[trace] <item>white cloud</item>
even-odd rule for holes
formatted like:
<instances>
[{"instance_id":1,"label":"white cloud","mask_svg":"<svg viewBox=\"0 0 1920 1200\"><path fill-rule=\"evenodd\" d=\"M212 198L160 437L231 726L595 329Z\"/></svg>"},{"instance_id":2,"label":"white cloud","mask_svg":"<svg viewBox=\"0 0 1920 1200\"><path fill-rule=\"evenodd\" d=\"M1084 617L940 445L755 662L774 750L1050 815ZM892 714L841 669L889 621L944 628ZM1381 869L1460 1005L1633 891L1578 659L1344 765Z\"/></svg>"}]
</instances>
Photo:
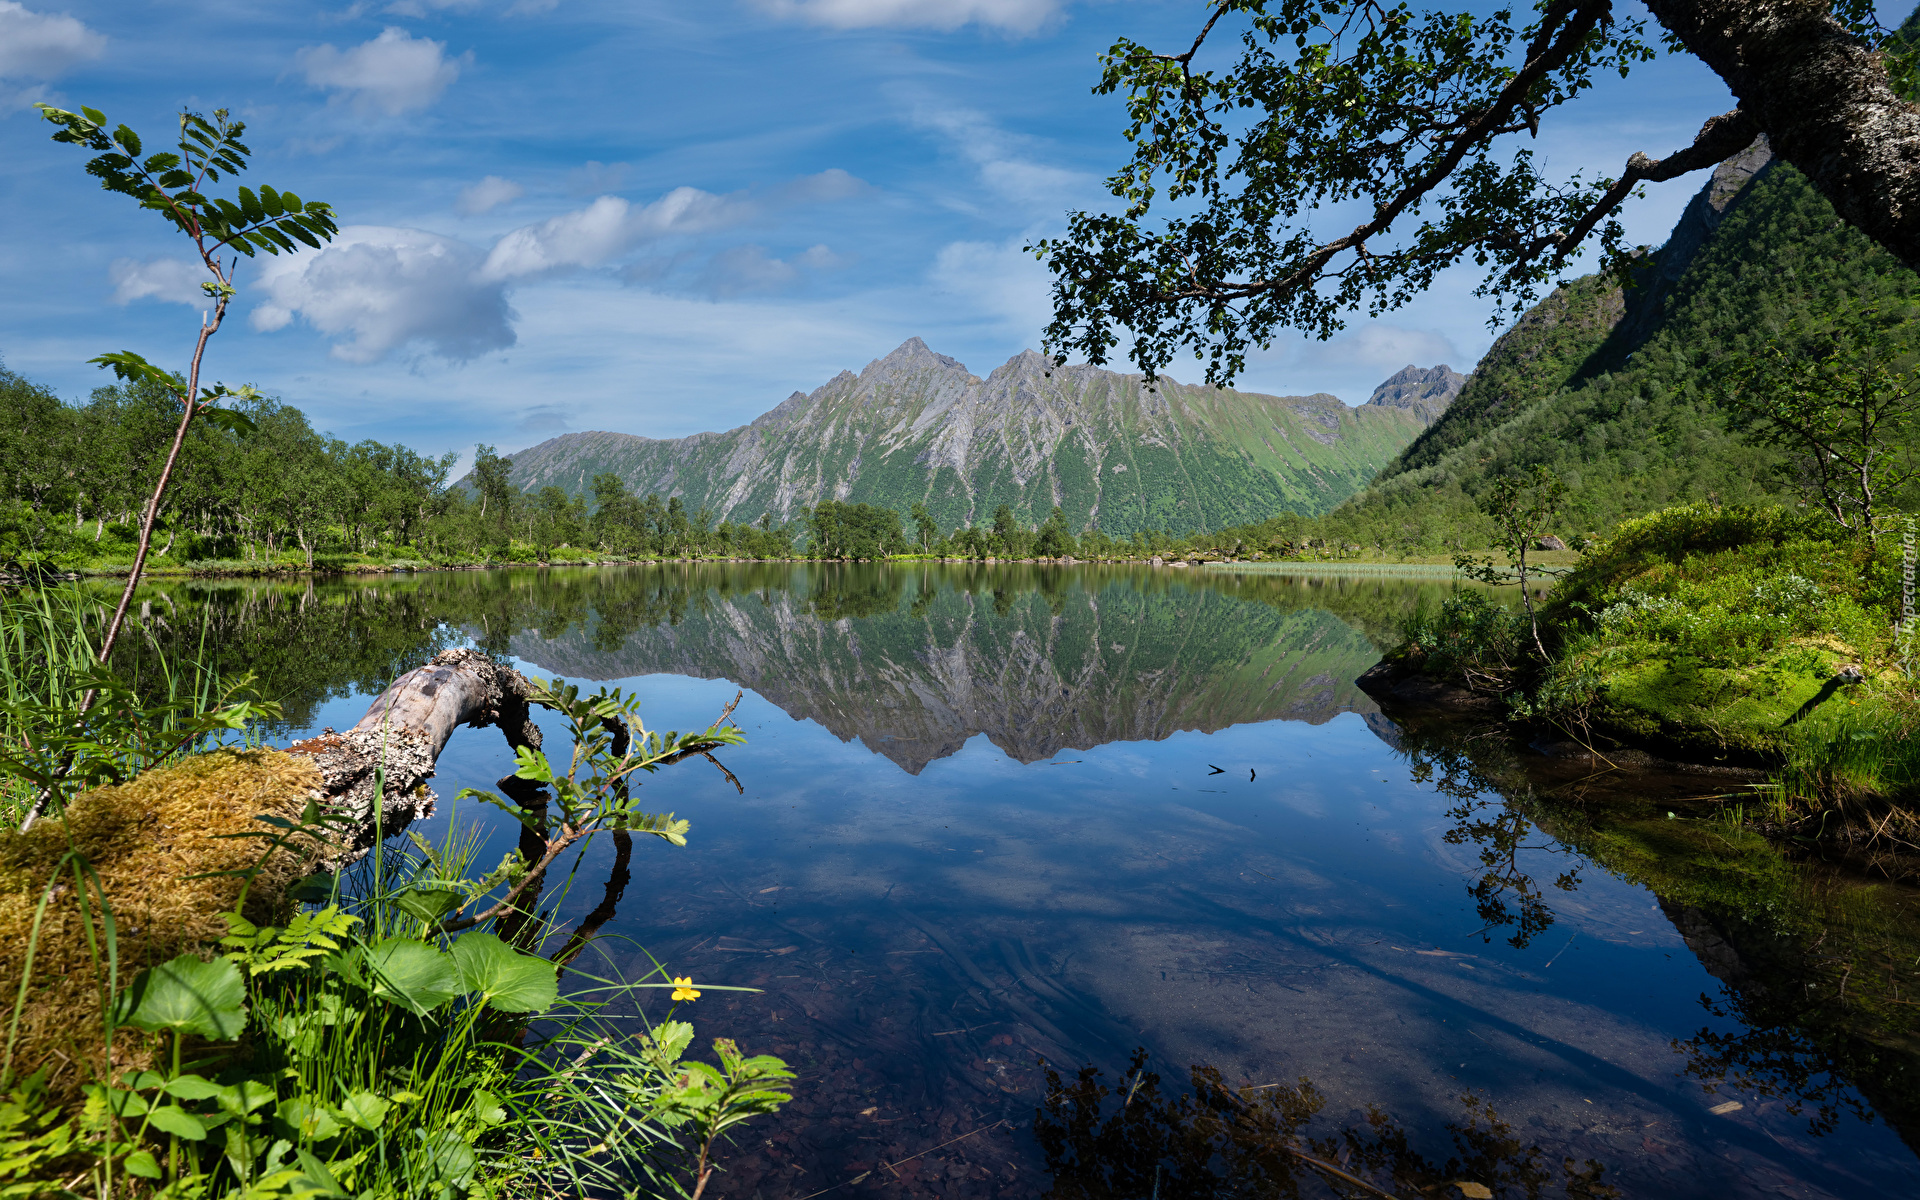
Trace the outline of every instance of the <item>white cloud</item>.
<instances>
[{"instance_id":1,"label":"white cloud","mask_svg":"<svg viewBox=\"0 0 1920 1200\"><path fill-rule=\"evenodd\" d=\"M211 278L203 264L182 259L162 258L142 261L121 257L109 266L108 276L114 286L113 303L124 305L138 299L151 298L165 302L177 303L204 310L212 304L199 285Z\"/></svg>"},{"instance_id":2,"label":"white cloud","mask_svg":"<svg viewBox=\"0 0 1920 1200\"><path fill-rule=\"evenodd\" d=\"M370 363L410 344L450 360L465 360L516 344L507 288L560 272L601 266L653 240L731 228L781 205L850 194L867 186L843 171L827 171L766 190L717 195L684 186L645 206L605 195L585 207L515 229L484 250L465 241L421 230L370 226L348 227L327 248L274 258L263 264L258 284L267 298L250 316L254 328L266 331L282 329L298 318L335 340L332 355L347 362ZM769 259L760 264L738 260L727 276L735 290L760 290L779 283L770 276L796 266ZM795 258L801 265L823 270L839 261L826 246L818 246Z\"/></svg>"},{"instance_id":3,"label":"white cloud","mask_svg":"<svg viewBox=\"0 0 1920 1200\"><path fill-rule=\"evenodd\" d=\"M386 7L385 11L397 15L418 18L429 16L433 11L446 10L470 10L478 7L478 0L397 0Z\"/></svg>"},{"instance_id":4,"label":"white cloud","mask_svg":"<svg viewBox=\"0 0 1920 1200\"><path fill-rule=\"evenodd\" d=\"M106 38L69 15L37 13L12 0L0 0L0 78L42 80L54 78L76 63L96 57L104 51Z\"/></svg>"},{"instance_id":5,"label":"white cloud","mask_svg":"<svg viewBox=\"0 0 1920 1200\"><path fill-rule=\"evenodd\" d=\"M836 254L827 245L819 244L788 260L771 257L762 246L754 245L737 246L715 255L709 262L697 289L711 296L729 297L746 294L778 291L798 282L806 270L816 271L837 269L847 265L848 260Z\"/></svg>"},{"instance_id":6,"label":"white cloud","mask_svg":"<svg viewBox=\"0 0 1920 1200\"><path fill-rule=\"evenodd\" d=\"M445 55L445 43L423 38L415 39L399 27L389 27L374 39L343 51L329 44L303 49L295 57L311 86L332 90L351 101L359 111L380 111L392 116L432 104L458 76L463 63L471 61L470 55L452 60Z\"/></svg>"},{"instance_id":7,"label":"white cloud","mask_svg":"<svg viewBox=\"0 0 1920 1200\"><path fill-rule=\"evenodd\" d=\"M759 6L772 14L835 28L891 27L928 28L949 31L971 23L1015 33L1032 33L1052 20L1061 6L1054 0L758 0Z\"/></svg>"},{"instance_id":8,"label":"white cloud","mask_svg":"<svg viewBox=\"0 0 1920 1200\"><path fill-rule=\"evenodd\" d=\"M479 215L518 198L524 194L524 188L519 184L499 176L490 175L462 190L456 203L456 210L464 215Z\"/></svg>"},{"instance_id":9,"label":"white cloud","mask_svg":"<svg viewBox=\"0 0 1920 1200\"><path fill-rule=\"evenodd\" d=\"M590 160L586 164L570 173L568 179L568 190L575 195L596 195L618 191L623 187L631 165L622 161L610 164Z\"/></svg>"},{"instance_id":10,"label":"white cloud","mask_svg":"<svg viewBox=\"0 0 1920 1200\"><path fill-rule=\"evenodd\" d=\"M941 105L922 105L914 111L914 123L944 135L962 156L977 167L981 184L1005 199L1054 216L1075 197L1086 194L1095 184L1092 176L1043 162L1045 149L1034 140L999 129L980 112Z\"/></svg>"},{"instance_id":11,"label":"white cloud","mask_svg":"<svg viewBox=\"0 0 1920 1200\"><path fill-rule=\"evenodd\" d=\"M946 245L938 253L929 278L936 290L954 295L969 307L977 320L999 327L1028 346L1037 347L1042 330L1051 318L1050 277L1045 267L1023 250L1025 235L1003 243L957 242Z\"/></svg>"},{"instance_id":12,"label":"white cloud","mask_svg":"<svg viewBox=\"0 0 1920 1200\"><path fill-rule=\"evenodd\" d=\"M602 196L587 207L509 232L490 250L483 272L485 278L498 281L526 278L563 269L599 266L642 243L667 237L708 233L741 225L777 207L842 198L865 189L866 184L842 170L834 169L795 180L761 194L749 191L718 195L689 187L677 188L650 204L637 206L620 197Z\"/></svg>"},{"instance_id":13,"label":"white cloud","mask_svg":"<svg viewBox=\"0 0 1920 1200\"><path fill-rule=\"evenodd\" d=\"M837 254L824 244L818 244L805 251L794 260L800 265L814 270L833 270L842 269L850 265L853 260L849 257Z\"/></svg>"},{"instance_id":14,"label":"white cloud","mask_svg":"<svg viewBox=\"0 0 1920 1200\"><path fill-rule=\"evenodd\" d=\"M1445 362L1463 370L1463 357L1452 341L1439 332L1372 322L1325 342L1311 341L1297 355L1303 365L1315 367L1337 366L1377 371L1382 377L1410 364L1425 367Z\"/></svg>"},{"instance_id":15,"label":"white cloud","mask_svg":"<svg viewBox=\"0 0 1920 1200\"><path fill-rule=\"evenodd\" d=\"M424 231L370 226L349 226L326 249L272 259L265 264L258 284L269 298L251 314L252 326L265 332L283 328L297 316L322 333L335 338L333 357L352 363L370 363L411 342L450 360L464 360L514 345L513 314L500 281L482 278L483 253L469 244Z\"/></svg>"}]
</instances>

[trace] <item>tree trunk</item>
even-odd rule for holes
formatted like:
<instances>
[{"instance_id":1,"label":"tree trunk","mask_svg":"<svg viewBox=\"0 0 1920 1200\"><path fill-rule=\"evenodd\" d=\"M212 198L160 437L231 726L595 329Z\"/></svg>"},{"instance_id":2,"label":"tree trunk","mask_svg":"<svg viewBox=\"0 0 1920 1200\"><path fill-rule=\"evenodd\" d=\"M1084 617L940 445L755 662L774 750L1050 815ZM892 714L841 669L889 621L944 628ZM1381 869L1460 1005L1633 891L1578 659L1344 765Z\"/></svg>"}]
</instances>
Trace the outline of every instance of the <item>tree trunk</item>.
<instances>
[{"instance_id":1,"label":"tree trunk","mask_svg":"<svg viewBox=\"0 0 1920 1200\"><path fill-rule=\"evenodd\" d=\"M1773 153L1802 171L1845 219L1909 265L1920 270L1920 109L1895 93L1878 54L1860 45L1834 20L1829 0L1647 0L1647 7L1667 30L1719 75L1768 136Z\"/></svg>"},{"instance_id":2,"label":"tree trunk","mask_svg":"<svg viewBox=\"0 0 1920 1200\"><path fill-rule=\"evenodd\" d=\"M379 839L430 813L437 798L426 785L449 738L458 725L498 725L512 747L541 748L541 733L530 717L526 677L473 649L454 649L440 653L423 666L398 678L373 704L358 725L343 734L330 731L287 747L289 753L311 757L322 773L327 807L351 823L353 858L366 851ZM381 802L375 806L375 779L384 771Z\"/></svg>"}]
</instances>

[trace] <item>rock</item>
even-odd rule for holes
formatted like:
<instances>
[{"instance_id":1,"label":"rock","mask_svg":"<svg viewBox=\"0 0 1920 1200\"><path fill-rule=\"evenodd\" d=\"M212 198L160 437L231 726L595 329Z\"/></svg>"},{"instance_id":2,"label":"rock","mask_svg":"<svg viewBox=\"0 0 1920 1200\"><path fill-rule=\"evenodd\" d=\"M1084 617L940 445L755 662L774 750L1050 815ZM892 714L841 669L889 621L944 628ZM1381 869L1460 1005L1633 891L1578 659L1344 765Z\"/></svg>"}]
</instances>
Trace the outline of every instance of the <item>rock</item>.
<instances>
[{"instance_id":1,"label":"rock","mask_svg":"<svg viewBox=\"0 0 1920 1200\"><path fill-rule=\"evenodd\" d=\"M1548 535L1537 539L1536 544L1539 549L1545 551L1562 551L1568 549L1568 545L1556 536Z\"/></svg>"},{"instance_id":2,"label":"rock","mask_svg":"<svg viewBox=\"0 0 1920 1200\"><path fill-rule=\"evenodd\" d=\"M1378 699L1383 698L1408 705L1462 713L1496 713L1503 707L1498 696L1475 692L1451 683L1412 671L1402 664L1384 659L1355 679L1355 683L1361 690Z\"/></svg>"},{"instance_id":3,"label":"rock","mask_svg":"<svg viewBox=\"0 0 1920 1200\"><path fill-rule=\"evenodd\" d=\"M1163 559L1160 556L1156 555L1150 558L1149 565L1155 567L1160 567L1164 565Z\"/></svg>"}]
</instances>

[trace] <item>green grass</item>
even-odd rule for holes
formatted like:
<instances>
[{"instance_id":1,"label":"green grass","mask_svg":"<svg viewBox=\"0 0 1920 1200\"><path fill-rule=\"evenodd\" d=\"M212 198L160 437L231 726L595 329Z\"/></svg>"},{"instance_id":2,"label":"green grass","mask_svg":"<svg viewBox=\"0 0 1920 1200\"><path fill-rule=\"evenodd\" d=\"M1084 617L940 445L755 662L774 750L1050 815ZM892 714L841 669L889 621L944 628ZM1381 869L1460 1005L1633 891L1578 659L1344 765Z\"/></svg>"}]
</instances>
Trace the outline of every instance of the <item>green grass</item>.
<instances>
[{"instance_id":1,"label":"green grass","mask_svg":"<svg viewBox=\"0 0 1920 1200\"><path fill-rule=\"evenodd\" d=\"M1623 523L1616 536L1599 546L1555 588L1544 614L1559 634L1560 647L1542 685L1599 729L1699 756L1780 765L1784 802L1799 812L1855 800L1909 798L1920 781L1914 684L1896 660L1892 620L1900 548L1889 538L1877 547L1814 516L1774 507L1719 508L1698 504L1671 508Z\"/></svg>"}]
</instances>

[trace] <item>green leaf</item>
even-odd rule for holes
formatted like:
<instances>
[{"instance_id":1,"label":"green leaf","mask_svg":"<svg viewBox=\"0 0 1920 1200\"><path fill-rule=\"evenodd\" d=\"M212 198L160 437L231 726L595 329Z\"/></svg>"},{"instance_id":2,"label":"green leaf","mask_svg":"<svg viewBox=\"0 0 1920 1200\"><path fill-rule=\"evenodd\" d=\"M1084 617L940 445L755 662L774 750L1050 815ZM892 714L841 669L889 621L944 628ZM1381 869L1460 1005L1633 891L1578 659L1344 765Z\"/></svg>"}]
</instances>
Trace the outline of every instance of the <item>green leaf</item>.
<instances>
[{"instance_id":1,"label":"green leaf","mask_svg":"<svg viewBox=\"0 0 1920 1200\"><path fill-rule=\"evenodd\" d=\"M507 1012L542 1012L557 1002L558 967L548 960L520 953L492 933L467 933L453 944L452 955L459 968L461 985L469 992L478 993L496 1008Z\"/></svg>"},{"instance_id":2,"label":"green leaf","mask_svg":"<svg viewBox=\"0 0 1920 1200\"><path fill-rule=\"evenodd\" d=\"M644 1056L663 1069L670 1068L678 1061L689 1045L696 1031L690 1023L679 1021L666 1021L657 1026L649 1033L643 1034Z\"/></svg>"},{"instance_id":3,"label":"green leaf","mask_svg":"<svg viewBox=\"0 0 1920 1200\"><path fill-rule=\"evenodd\" d=\"M322 903L331 899L334 893L335 879L333 874L328 872L318 872L306 876L295 882L287 891L288 897L299 902L314 903Z\"/></svg>"},{"instance_id":4,"label":"green leaf","mask_svg":"<svg viewBox=\"0 0 1920 1200\"><path fill-rule=\"evenodd\" d=\"M444 1130L432 1135L417 1129L413 1134L422 1142L427 1158L426 1166L437 1178L458 1184L463 1183L476 1164L476 1158L467 1142L453 1131Z\"/></svg>"},{"instance_id":5,"label":"green leaf","mask_svg":"<svg viewBox=\"0 0 1920 1200\"><path fill-rule=\"evenodd\" d=\"M193 1115L173 1104L152 1109L148 1117L150 1124L163 1132L194 1141L204 1140L207 1132L205 1126Z\"/></svg>"},{"instance_id":6,"label":"green leaf","mask_svg":"<svg viewBox=\"0 0 1920 1200\"><path fill-rule=\"evenodd\" d=\"M162 1178L162 1171L153 1154L145 1150L138 1150L128 1155L123 1161L123 1168L127 1173L141 1178L156 1179Z\"/></svg>"},{"instance_id":7,"label":"green leaf","mask_svg":"<svg viewBox=\"0 0 1920 1200\"><path fill-rule=\"evenodd\" d=\"M168 1094L182 1100L201 1100L219 1095L223 1090L221 1086L195 1074L184 1074L166 1082L162 1089Z\"/></svg>"},{"instance_id":8,"label":"green leaf","mask_svg":"<svg viewBox=\"0 0 1920 1200\"><path fill-rule=\"evenodd\" d=\"M437 921L448 912L459 907L467 897L464 889L457 884L438 881L420 881L394 896L394 902L402 911L428 922Z\"/></svg>"},{"instance_id":9,"label":"green leaf","mask_svg":"<svg viewBox=\"0 0 1920 1200\"><path fill-rule=\"evenodd\" d=\"M259 191L259 197L265 214L269 217L278 218L284 215L286 210L281 197L271 186L262 185Z\"/></svg>"},{"instance_id":10,"label":"green leaf","mask_svg":"<svg viewBox=\"0 0 1920 1200\"><path fill-rule=\"evenodd\" d=\"M495 1095L483 1089L477 1089L473 1092L470 1102L470 1109L478 1120L489 1126L497 1126L505 1122L508 1114Z\"/></svg>"},{"instance_id":11,"label":"green leaf","mask_svg":"<svg viewBox=\"0 0 1920 1200\"><path fill-rule=\"evenodd\" d=\"M281 200L287 211L294 213L300 213L305 207L297 195L289 191L281 191L280 196Z\"/></svg>"},{"instance_id":12,"label":"green leaf","mask_svg":"<svg viewBox=\"0 0 1920 1200\"><path fill-rule=\"evenodd\" d=\"M86 1089L88 1095L108 1111L125 1120L144 1115L150 1107L144 1098L131 1091L92 1085L88 1085Z\"/></svg>"},{"instance_id":13,"label":"green leaf","mask_svg":"<svg viewBox=\"0 0 1920 1200\"><path fill-rule=\"evenodd\" d=\"M256 428L255 423L246 414L230 409L207 407L202 406L196 415L208 424L239 437L246 437L252 435Z\"/></svg>"},{"instance_id":14,"label":"green leaf","mask_svg":"<svg viewBox=\"0 0 1920 1200\"><path fill-rule=\"evenodd\" d=\"M373 995L423 1016L451 1001L459 992L458 974L452 957L424 943L404 938L390 938L368 948L363 959L374 979Z\"/></svg>"},{"instance_id":15,"label":"green leaf","mask_svg":"<svg viewBox=\"0 0 1920 1200\"><path fill-rule=\"evenodd\" d=\"M105 126L107 118L98 110L83 106L80 113L89 121L96 126Z\"/></svg>"},{"instance_id":16,"label":"green leaf","mask_svg":"<svg viewBox=\"0 0 1920 1200\"><path fill-rule=\"evenodd\" d=\"M125 149L128 154L137 157L142 153L142 143L136 132L124 124L120 124L116 129L113 136L113 140Z\"/></svg>"},{"instance_id":17,"label":"green leaf","mask_svg":"<svg viewBox=\"0 0 1920 1200\"><path fill-rule=\"evenodd\" d=\"M391 1107L390 1102L372 1093L363 1091L353 1093L341 1104L341 1111L350 1122L364 1130L374 1131L379 1128Z\"/></svg>"},{"instance_id":18,"label":"green leaf","mask_svg":"<svg viewBox=\"0 0 1920 1200\"><path fill-rule=\"evenodd\" d=\"M191 955L184 955L139 974L129 988L116 1000L116 1022L156 1033L165 1031L192 1034L212 1040L231 1041L238 1037L245 1026L245 986L236 965L227 960L204 962Z\"/></svg>"},{"instance_id":19,"label":"green leaf","mask_svg":"<svg viewBox=\"0 0 1920 1200\"><path fill-rule=\"evenodd\" d=\"M248 221L259 221L265 219L267 213L264 205L251 189L243 185L238 188L236 193L241 210Z\"/></svg>"},{"instance_id":20,"label":"green leaf","mask_svg":"<svg viewBox=\"0 0 1920 1200\"><path fill-rule=\"evenodd\" d=\"M270 1084L257 1079L245 1079L220 1089L218 1103L223 1110L239 1115L248 1114L276 1100L276 1093Z\"/></svg>"},{"instance_id":21,"label":"green leaf","mask_svg":"<svg viewBox=\"0 0 1920 1200\"><path fill-rule=\"evenodd\" d=\"M275 1114L289 1126L297 1131L302 1140L322 1141L340 1134L342 1128L328 1107L306 1098L297 1098L280 1103Z\"/></svg>"}]
</instances>

